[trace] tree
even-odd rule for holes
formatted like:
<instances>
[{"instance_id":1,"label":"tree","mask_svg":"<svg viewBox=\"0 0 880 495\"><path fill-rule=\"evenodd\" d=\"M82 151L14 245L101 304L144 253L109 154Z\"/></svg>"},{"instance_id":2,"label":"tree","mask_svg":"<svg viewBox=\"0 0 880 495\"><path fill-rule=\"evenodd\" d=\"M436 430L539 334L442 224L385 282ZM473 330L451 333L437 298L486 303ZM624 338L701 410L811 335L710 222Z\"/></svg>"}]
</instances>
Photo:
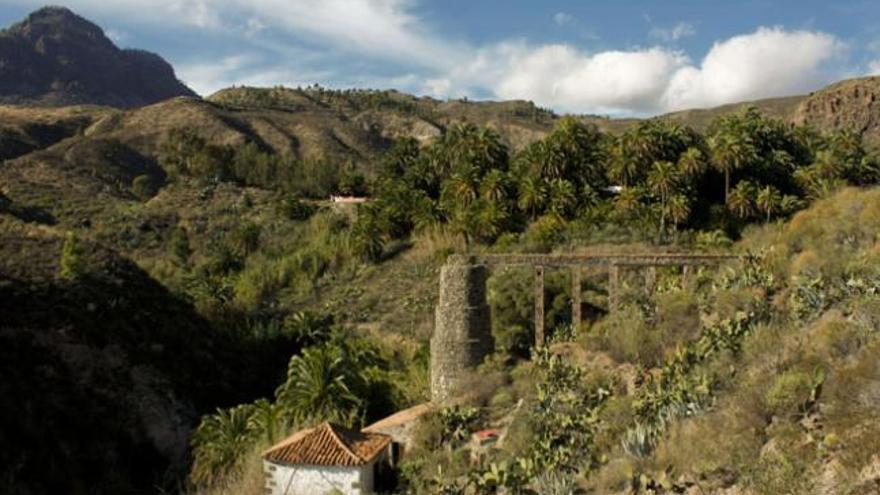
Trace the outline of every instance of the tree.
<instances>
[{"instance_id":1,"label":"tree","mask_svg":"<svg viewBox=\"0 0 880 495\"><path fill-rule=\"evenodd\" d=\"M547 198L547 188L545 183L541 179L530 176L526 176L519 184L519 194L517 204L520 210L528 213L531 218L535 218L543 211Z\"/></svg>"},{"instance_id":2,"label":"tree","mask_svg":"<svg viewBox=\"0 0 880 495\"><path fill-rule=\"evenodd\" d=\"M278 403L300 417L307 418L338 421L348 423L356 416L363 404L353 391L353 372L352 365L346 361L337 349L330 345L305 348L301 355L292 356L289 364L287 379L277 392Z\"/></svg>"},{"instance_id":3,"label":"tree","mask_svg":"<svg viewBox=\"0 0 880 495\"><path fill-rule=\"evenodd\" d=\"M485 200L494 203L500 204L505 201L508 195L508 180L506 174L502 171L498 169L492 169L484 176L480 185L480 196Z\"/></svg>"},{"instance_id":4,"label":"tree","mask_svg":"<svg viewBox=\"0 0 880 495\"><path fill-rule=\"evenodd\" d=\"M562 179L553 179L549 185L549 210L553 213L561 217L565 217L577 203L574 185L569 181Z\"/></svg>"},{"instance_id":5,"label":"tree","mask_svg":"<svg viewBox=\"0 0 880 495\"><path fill-rule=\"evenodd\" d=\"M254 438L251 428L252 406L248 405L242 405L226 409L218 409L215 414L206 416L193 434L192 439L194 461L190 476L191 480L198 485L206 485L215 480L224 478L238 468L241 460L253 444Z\"/></svg>"},{"instance_id":6,"label":"tree","mask_svg":"<svg viewBox=\"0 0 880 495\"><path fill-rule=\"evenodd\" d=\"M252 432L254 436L261 436L269 444L274 444L278 439L279 435L283 434L288 426L288 422L286 416L284 408L265 399L259 399L253 405L248 424L248 429Z\"/></svg>"},{"instance_id":7,"label":"tree","mask_svg":"<svg viewBox=\"0 0 880 495\"><path fill-rule=\"evenodd\" d=\"M691 213L691 207L688 198L682 194L676 194L670 197L666 205L666 213L676 228L687 221Z\"/></svg>"},{"instance_id":8,"label":"tree","mask_svg":"<svg viewBox=\"0 0 880 495\"><path fill-rule=\"evenodd\" d=\"M655 163L648 177L648 184L654 194L660 197L661 209L660 230L661 234L665 232L665 223L667 211L667 203L668 199L675 191L679 183L679 174L676 165L670 162L665 161L661 161Z\"/></svg>"},{"instance_id":9,"label":"tree","mask_svg":"<svg viewBox=\"0 0 880 495\"><path fill-rule=\"evenodd\" d=\"M500 203L483 200L475 217L475 232L482 238L488 240L495 239L503 231L508 219L508 215Z\"/></svg>"},{"instance_id":10,"label":"tree","mask_svg":"<svg viewBox=\"0 0 880 495\"><path fill-rule=\"evenodd\" d=\"M725 175L725 202L728 202L730 194L730 177L733 172L744 168L755 161L757 153L752 138L744 133L730 130L724 130L709 139L709 145L712 155L712 161L716 169Z\"/></svg>"},{"instance_id":11,"label":"tree","mask_svg":"<svg viewBox=\"0 0 880 495\"><path fill-rule=\"evenodd\" d=\"M375 262L379 260L384 250L383 235L382 231L377 220L377 212L369 207L363 208L353 228L351 235L351 246L354 253L365 261L371 262Z\"/></svg>"},{"instance_id":12,"label":"tree","mask_svg":"<svg viewBox=\"0 0 880 495\"><path fill-rule=\"evenodd\" d=\"M642 203L643 195L642 191L638 188L624 188L615 200L615 209L620 212L630 216L634 214L638 210Z\"/></svg>"},{"instance_id":13,"label":"tree","mask_svg":"<svg viewBox=\"0 0 880 495\"><path fill-rule=\"evenodd\" d=\"M85 259L84 261L85 250L84 246L80 243L75 233L71 231L67 231L64 242L63 242L60 260L60 276L65 279L72 280L80 277L85 271Z\"/></svg>"},{"instance_id":14,"label":"tree","mask_svg":"<svg viewBox=\"0 0 880 495\"><path fill-rule=\"evenodd\" d=\"M755 187L750 181L742 181L730 192L727 204L728 208L738 217L742 219L747 219L753 215L755 211L754 204L754 199L756 194Z\"/></svg>"},{"instance_id":15,"label":"tree","mask_svg":"<svg viewBox=\"0 0 880 495\"><path fill-rule=\"evenodd\" d=\"M697 178L707 171L707 165L704 153L698 147L689 147L680 157L678 163L680 171L686 176L691 179Z\"/></svg>"},{"instance_id":16,"label":"tree","mask_svg":"<svg viewBox=\"0 0 880 495\"><path fill-rule=\"evenodd\" d=\"M780 209L782 201L782 196L778 190L774 187L769 185L760 189L756 197L755 204L760 212L766 215L766 221L769 222L773 214L777 213Z\"/></svg>"}]
</instances>

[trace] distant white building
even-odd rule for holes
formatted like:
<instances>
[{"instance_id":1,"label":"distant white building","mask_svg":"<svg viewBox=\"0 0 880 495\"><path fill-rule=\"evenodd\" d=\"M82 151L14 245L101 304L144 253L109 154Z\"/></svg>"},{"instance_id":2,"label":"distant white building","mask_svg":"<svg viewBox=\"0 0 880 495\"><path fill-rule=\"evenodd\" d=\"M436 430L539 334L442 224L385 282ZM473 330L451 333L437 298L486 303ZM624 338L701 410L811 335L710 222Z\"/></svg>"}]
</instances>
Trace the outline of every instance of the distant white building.
<instances>
[{"instance_id":1,"label":"distant white building","mask_svg":"<svg viewBox=\"0 0 880 495\"><path fill-rule=\"evenodd\" d=\"M367 203L370 199L366 197L350 196L343 196L331 195L331 202L337 204L360 204Z\"/></svg>"},{"instance_id":2,"label":"distant white building","mask_svg":"<svg viewBox=\"0 0 880 495\"><path fill-rule=\"evenodd\" d=\"M265 451L263 455L266 478L266 495L320 495L337 492L347 495L361 495L373 493L377 467L387 458L392 437L379 433L354 431L335 424L325 422L314 428L306 429L298 432Z\"/></svg>"}]
</instances>

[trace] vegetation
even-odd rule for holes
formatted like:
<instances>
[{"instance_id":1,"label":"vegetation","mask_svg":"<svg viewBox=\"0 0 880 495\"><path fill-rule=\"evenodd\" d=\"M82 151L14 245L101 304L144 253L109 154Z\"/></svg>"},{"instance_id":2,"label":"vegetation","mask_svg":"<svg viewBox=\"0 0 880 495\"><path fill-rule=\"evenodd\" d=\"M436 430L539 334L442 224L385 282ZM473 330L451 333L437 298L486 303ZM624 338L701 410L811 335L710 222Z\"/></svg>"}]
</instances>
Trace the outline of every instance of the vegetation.
<instances>
[{"instance_id":1,"label":"vegetation","mask_svg":"<svg viewBox=\"0 0 880 495\"><path fill-rule=\"evenodd\" d=\"M870 406L853 399L875 375L877 313L870 302L879 289L876 268L877 199L878 163L854 134L792 127L749 109L717 119L701 133L668 120L646 120L616 135L572 117L558 119L527 104L510 108L522 118L555 123L553 131L526 146L513 147L500 132L468 123L451 125L434 140L397 139L371 167L287 153L254 138L232 147L175 125L160 138L159 171L135 166L89 201L54 203L40 193L12 189L0 210L9 240L51 236L52 259L37 260L49 271L9 277L18 302L34 283L51 306L61 293L90 294L96 278L102 281L100 295L116 293L112 275L102 279L100 244L134 260L164 292L160 302L173 300L175 310L153 330L154 311L137 312L137 321L109 325L94 296L60 306L87 308L51 322L58 356L64 357L67 327L89 337L79 344L96 350L110 346L174 384L184 408L202 419L175 458L160 452L149 466L192 464L144 485L201 492L251 492L260 488L259 452L294 431L327 419L358 427L428 399L428 344L438 270L449 253L678 249L748 253L740 264L696 273L693 287L684 287L674 269L659 269L656 293L647 295L632 273L622 278L622 308L610 313L605 274L586 270L582 288L585 322L579 329L570 325L571 284L567 274L547 271L548 348L533 349L531 274L516 270L494 273L489 286L496 350L474 379L473 394L457 406L438 409L420 424L414 449L403 459L398 493L550 493L679 492L697 484L710 490L735 486L765 493L811 493L831 459L845 466L846 483L856 491L873 450ZM226 105L292 108L306 101L339 112L386 110L433 119L432 108L392 93L310 89L231 92L216 98ZM498 428L504 440L485 450L474 444L470 433L483 428ZM368 195L367 204L341 207L325 201L330 194ZM120 436L138 422L128 409L107 422ZM113 399L133 405L133 384L123 380L111 386ZM0 471L0 487L19 488L34 476ZM185 347L194 368L179 374L170 355ZM138 282L130 299L106 311L132 311L144 283ZM173 319L190 322L178 336ZM96 486L118 486L95 474ZM210 378L205 370L232 370ZM85 456L101 465L98 452ZM467 109L478 104L447 102ZM23 270L10 260L7 271Z\"/></svg>"}]
</instances>

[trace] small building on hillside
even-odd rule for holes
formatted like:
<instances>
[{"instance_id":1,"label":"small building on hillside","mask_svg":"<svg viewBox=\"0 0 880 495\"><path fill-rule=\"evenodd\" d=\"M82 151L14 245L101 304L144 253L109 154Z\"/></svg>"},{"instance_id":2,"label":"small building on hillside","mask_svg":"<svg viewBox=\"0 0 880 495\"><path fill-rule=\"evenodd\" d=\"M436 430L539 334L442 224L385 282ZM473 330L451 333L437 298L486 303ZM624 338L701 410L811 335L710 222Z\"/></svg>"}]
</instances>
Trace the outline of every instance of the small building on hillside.
<instances>
[{"instance_id":1,"label":"small building on hillside","mask_svg":"<svg viewBox=\"0 0 880 495\"><path fill-rule=\"evenodd\" d=\"M264 471L266 475L266 495L320 495L328 493L341 493L347 495L360 495L373 493L377 470L388 460L391 437L380 433L355 431L332 423L325 422L316 427L299 431L269 449L263 453Z\"/></svg>"},{"instance_id":2,"label":"small building on hillside","mask_svg":"<svg viewBox=\"0 0 880 495\"><path fill-rule=\"evenodd\" d=\"M365 203L369 202L369 197L353 196L331 195L330 199L332 203L339 205L366 204Z\"/></svg>"}]
</instances>

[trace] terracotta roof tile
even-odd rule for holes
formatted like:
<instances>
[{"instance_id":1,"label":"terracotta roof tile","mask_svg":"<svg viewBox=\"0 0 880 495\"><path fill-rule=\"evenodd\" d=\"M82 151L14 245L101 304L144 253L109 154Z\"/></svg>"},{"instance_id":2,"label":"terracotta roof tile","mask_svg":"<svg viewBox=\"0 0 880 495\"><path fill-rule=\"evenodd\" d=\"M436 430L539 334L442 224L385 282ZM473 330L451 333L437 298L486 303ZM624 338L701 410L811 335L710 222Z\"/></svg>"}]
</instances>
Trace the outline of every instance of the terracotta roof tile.
<instances>
[{"instance_id":1,"label":"terracotta roof tile","mask_svg":"<svg viewBox=\"0 0 880 495\"><path fill-rule=\"evenodd\" d=\"M359 466L369 463L382 453L391 441L389 435L356 431L331 423L325 422L317 427L300 431L272 447L263 454L264 459L283 464L300 464L334 466Z\"/></svg>"}]
</instances>

